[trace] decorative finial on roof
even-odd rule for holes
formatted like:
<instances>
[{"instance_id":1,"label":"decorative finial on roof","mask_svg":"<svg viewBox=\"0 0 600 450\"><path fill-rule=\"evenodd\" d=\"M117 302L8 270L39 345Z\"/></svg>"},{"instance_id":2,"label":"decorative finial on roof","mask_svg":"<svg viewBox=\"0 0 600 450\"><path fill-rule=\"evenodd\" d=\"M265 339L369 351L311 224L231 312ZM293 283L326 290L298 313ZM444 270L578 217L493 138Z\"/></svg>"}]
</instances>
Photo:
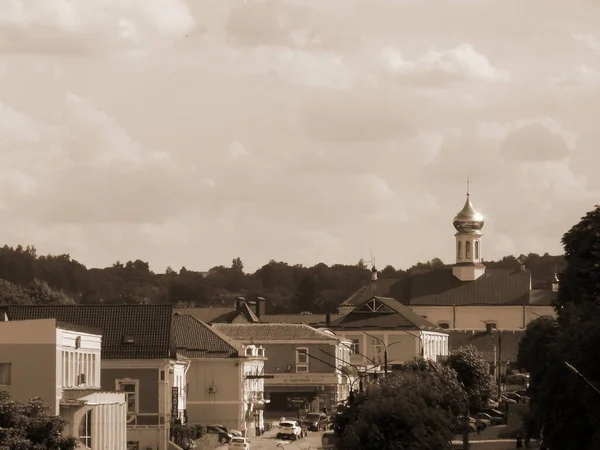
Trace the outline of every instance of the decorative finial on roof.
<instances>
[{"instance_id":1,"label":"decorative finial on roof","mask_svg":"<svg viewBox=\"0 0 600 450\"><path fill-rule=\"evenodd\" d=\"M470 181L468 175L467 178L467 196L470 196Z\"/></svg>"}]
</instances>

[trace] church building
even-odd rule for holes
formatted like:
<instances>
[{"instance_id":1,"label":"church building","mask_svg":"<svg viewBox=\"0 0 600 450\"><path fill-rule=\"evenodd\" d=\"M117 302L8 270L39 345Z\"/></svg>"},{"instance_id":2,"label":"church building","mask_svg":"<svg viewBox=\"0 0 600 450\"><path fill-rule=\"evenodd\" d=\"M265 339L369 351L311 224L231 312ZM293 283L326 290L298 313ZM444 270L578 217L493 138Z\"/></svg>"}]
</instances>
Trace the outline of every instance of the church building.
<instances>
[{"instance_id":1,"label":"church building","mask_svg":"<svg viewBox=\"0 0 600 450\"><path fill-rule=\"evenodd\" d=\"M453 224L455 229L456 261L451 267L412 269L402 278L378 278L374 268L371 281L340 305L338 309L339 314L345 315L375 296L392 298L409 307L416 313L443 329L456 330L482 330L486 329L511 330L523 330L530 321L544 315L555 315L552 305L559 284L554 280L552 289L531 289L531 271L523 265L518 269L486 268L483 259L483 235L484 217L474 210L469 191L464 206L454 217Z\"/></svg>"}]
</instances>

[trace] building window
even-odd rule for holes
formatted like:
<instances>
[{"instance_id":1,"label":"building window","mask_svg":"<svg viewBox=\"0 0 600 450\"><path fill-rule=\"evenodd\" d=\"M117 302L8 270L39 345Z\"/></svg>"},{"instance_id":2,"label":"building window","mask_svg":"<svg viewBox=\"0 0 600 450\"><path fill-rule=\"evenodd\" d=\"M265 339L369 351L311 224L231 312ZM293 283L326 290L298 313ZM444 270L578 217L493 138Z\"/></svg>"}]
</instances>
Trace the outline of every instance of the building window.
<instances>
[{"instance_id":1,"label":"building window","mask_svg":"<svg viewBox=\"0 0 600 450\"><path fill-rule=\"evenodd\" d=\"M308 372L309 362L309 355L308 357L309 349L307 348L296 348L296 372Z\"/></svg>"},{"instance_id":2,"label":"building window","mask_svg":"<svg viewBox=\"0 0 600 450\"><path fill-rule=\"evenodd\" d=\"M92 448L92 410L88 410L83 416L80 423L79 428L79 439L82 444L87 448Z\"/></svg>"},{"instance_id":3,"label":"building window","mask_svg":"<svg viewBox=\"0 0 600 450\"><path fill-rule=\"evenodd\" d=\"M11 385L11 363L5 362L1 363L0 364L0 385L6 386Z\"/></svg>"},{"instance_id":4,"label":"building window","mask_svg":"<svg viewBox=\"0 0 600 450\"><path fill-rule=\"evenodd\" d=\"M127 441L127 450L139 450L139 441Z\"/></svg>"},{"instance_id":5,"label":"building window","mask_svg":"<svg viewBox=\"0 0 600 450\"><path fill-rule=\"evenodd\" d=\"M462 243L463 242L459 241L457 243L457 259L462 259Z\"/></svg>"},{"instance_id":6,"label":"building window","mask_svg":"<svg viewBox=\"0 0 600 450\"><path fill-rule=\"evenodd\" d=\"M465 247L466 259L470 259L471 257L471 243L472 242L468 241L465 243Z\"/></svg>"},{"instance_id":7,"label":"building window","mask_svg":"<svg viewBox=\"0 0 600 450\"><path fill-rule=\"evenodd\" d=\"M126 394L128 421L129 423L133 421L138 413L139 405L138 399L139 381L137 380L126 379L124 380L116 380L116 390L122 392Z\"/></svg>"},{"instance_id":8,"label":"building window","mask_svg":"<svg viewBox=\"0 0 600 450\"><path fill-rule=\"evenodd\" d=\"M260 346L257 350L257 356L262 357L266 356L265 355L265 349L261 347Z\"/></svg>"},{"instance_id":9,"label":"building window","mask_svg":"<svg viewBox=\"0 0 600 450\"><path fill-rule=\"evenodd\" d=\"M374 339L372 339L370 344L372 351L373 356L375 360L375 358L379 358L383 351L383 344L380 340Z\"/></svg>"},{"instance_id":10,"label":"building window","mask_svg":"<svg viewBox=\"0 0 600 450\"><path fill-rule=\"evenodd\" d=\"M358 338L354 338L356 339L351 339L351 346L350 348L351 354L359 354L360 352L360 339Z\"/></svg>"},{"instance_id":11,"label":"building window","mask_svg":"<svg viewBox=\"0 0 600 450\"><path fill-rule=\"evenodd\" d=\"M449 329L450 327L450 323L448 322L439 322L438 325L440 328L445 329Z\"/></svg>"},{"instance_id":12,"label":"building window","mask_svg":"<svg viewBox=\"0 0 600 450\"><path fill-rule=\"evenodd\" d=\"M474 243L475 249L475 259L479 259L479 245L480 245L479 241L475 241Z\"/></svg>"},{"instance_id":13,"label":"building window","mask_svg":"<svg viewBox=\"0 0 600 450\"><path fill-rule=\"evenodd\" d=\"M247 347L245 352L246 356L253 356L253 349L251 347Z\"/></svg>"}]
</instances>

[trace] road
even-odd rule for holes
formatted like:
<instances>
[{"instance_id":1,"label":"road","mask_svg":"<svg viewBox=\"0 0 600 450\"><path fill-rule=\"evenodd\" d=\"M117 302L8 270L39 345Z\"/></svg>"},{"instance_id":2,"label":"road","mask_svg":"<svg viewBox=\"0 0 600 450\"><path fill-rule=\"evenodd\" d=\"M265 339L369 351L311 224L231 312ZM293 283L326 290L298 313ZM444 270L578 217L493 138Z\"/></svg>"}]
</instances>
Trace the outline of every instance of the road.
<instances>
[{"instance_id":1,"label":"road","mask_svg":"<svg viewBox=\"0 0 600 450\"><path fill-rule=\"evenodd\" d=\"M315 450L321 448L321 440L322 432L309 432L308 437L295 441L282 441L275 438L276 431L272 430L259 437L249 438L250 442L250 450L277 450L281 449L286 450ZM215 450L228 450L228 446L222 446L216 447Z\"/></svg>"}]
</instances>

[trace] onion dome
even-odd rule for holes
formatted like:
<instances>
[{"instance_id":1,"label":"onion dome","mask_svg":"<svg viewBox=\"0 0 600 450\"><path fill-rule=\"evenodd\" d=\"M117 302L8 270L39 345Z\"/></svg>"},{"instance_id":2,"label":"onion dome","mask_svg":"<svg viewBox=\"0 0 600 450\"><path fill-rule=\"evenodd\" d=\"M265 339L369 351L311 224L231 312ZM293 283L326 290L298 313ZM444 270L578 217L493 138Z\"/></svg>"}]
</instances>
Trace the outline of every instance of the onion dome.
<instances>
[{"instance_id":1,"label":"onion dome","mask_svg":"<svg viewBox=\"0 0 600 450\"><path fill-rule=\"evenodd\" d=\"M467 194L467 198L463 208L454 218L453 225L458 232L471 233L480 232L484 225L484 220L483 216L475 211L470 200L470 194Z\"/></svg>"}]
</instances>

